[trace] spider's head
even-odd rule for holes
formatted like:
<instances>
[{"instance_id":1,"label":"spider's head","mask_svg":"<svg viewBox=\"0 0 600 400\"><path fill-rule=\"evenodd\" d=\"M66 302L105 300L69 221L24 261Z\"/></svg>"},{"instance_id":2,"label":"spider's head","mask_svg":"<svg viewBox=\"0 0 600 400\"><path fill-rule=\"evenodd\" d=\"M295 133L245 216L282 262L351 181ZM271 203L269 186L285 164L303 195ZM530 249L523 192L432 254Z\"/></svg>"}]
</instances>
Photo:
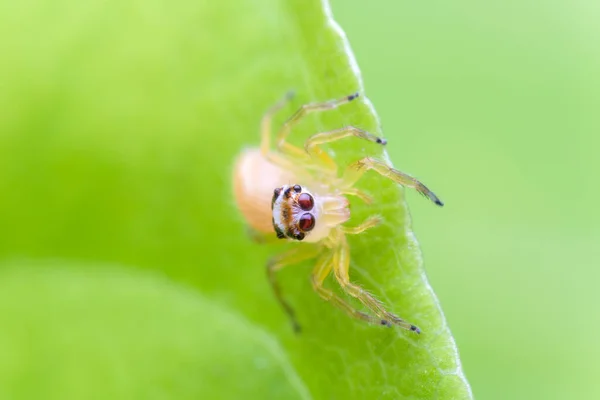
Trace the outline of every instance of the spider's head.
<instances>
[{"instance_id":1,"label":"spider's head","mask_svg":"<svg viewBox=\"0 0 600 400\"><path fill-rule=\"evenodd\" d=\"M295 240L302 240L315 228L317 215L317 211L313 195L300 185L285 185L274 190L272 202L273 224L276 233L279 238L287 238Z\"/></svg>"},{"instance_id":2,"label":"spider's head","mask_svg":"<svg viewBox=\"0 0 600 400\"><path fill-rule=\"evenodd\" d=\"M277 235L281 239L285 238L302 241L316 242L326 237L333 225L329 215L332 211L337 217L334 226L349 219L348 201L342 197L334 197L335 204L334 210L330 211L332 198L315 196L304 187L297 185L285 185L274 190L272 201L272 216L273 226Z\"/></svg>"}]
</instances>

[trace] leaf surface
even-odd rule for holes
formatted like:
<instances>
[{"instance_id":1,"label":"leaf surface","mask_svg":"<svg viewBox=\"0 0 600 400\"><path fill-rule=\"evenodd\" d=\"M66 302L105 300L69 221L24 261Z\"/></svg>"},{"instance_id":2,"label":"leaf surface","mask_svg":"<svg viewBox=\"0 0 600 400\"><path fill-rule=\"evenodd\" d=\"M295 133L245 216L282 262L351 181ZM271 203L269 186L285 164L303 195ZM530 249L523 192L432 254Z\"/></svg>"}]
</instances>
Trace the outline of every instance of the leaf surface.
<instances>
[{"instance_id":1,"label":"leaf surface","mask_svg":"<svg viewBox=\"0 0 600 400\"><path fill-rule=\"evenodd\" d=\"M470 390L460 368L457 351L436 299L426 280L401 189L373 174L367 174L358 186L376 197L372 207L353 201L351 223L356 224L373 213L384 216L384 224L352 239L352 278L380 298L394 312L421 327L423 335L359 324L319 299L309 284L310 262L281 271L281 283L305 330L295 336L272 294L263 269L268 258L282 250L281 245L261 246L251 241L233 201L231 177L235 158L245 146L258 146L258 125L263 112L289 89L295 89L298 97L275 119L278 125L302 103L333 98L363 89L358 70L338 27L330 18L327 7L316 1L138 2L117 0L81 2L62 0L52 2L16 3L0 14L0 49L6 56L0 66L1 76L10 76L0 92L0 238L0 258L76 260L79 268L106 263L160 271L173 281L195 289L206 301L242 316L279 343L299 380L312 398L470 398ZM309 134L351 124L382 135L377 118L364 92L360 100L339 109L309 116L294 132L291 140L299 145ZM379 146L350 139L327 147L342 166L366 155L387 159ZM209 361L223 368L233 361L216 355L231 350L208 340L197 341ZM261 376L261 368L233 369L236 373ZM200 391L195 375L184 382L191 392ZM215 312L207 314L206 324L219 323ZM31 318L41 332L48 320ZM177 338L164 337L155 344L159 347ZM61 281L48 284L66 285L71 275L66 273ZM114 308L116 303L99 303L98 308ZM242 385L246 381L231 378L230 385ZM96 331L80 332L91 341ZM127 354L133 364L139 354ZM82 357L81 363L94 362L93 358ZM143 380L136 392L145 393ZM111 313L98 311L98 319ZM256 357L265 351L255 347Z\"/></svg>"}]
</instances>

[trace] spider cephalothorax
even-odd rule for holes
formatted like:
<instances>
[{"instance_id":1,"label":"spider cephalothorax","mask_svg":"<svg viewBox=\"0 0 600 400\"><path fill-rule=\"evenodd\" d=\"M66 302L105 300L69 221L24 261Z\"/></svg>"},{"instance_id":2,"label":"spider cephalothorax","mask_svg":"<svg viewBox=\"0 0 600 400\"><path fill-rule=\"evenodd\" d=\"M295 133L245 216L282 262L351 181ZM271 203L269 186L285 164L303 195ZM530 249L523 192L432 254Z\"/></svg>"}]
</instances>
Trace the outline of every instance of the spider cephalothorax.
<instances>
[{"instance_id":1,"label":"spider cephalothorax","mask_svg":"<svg viewBox=\"0 0 600 400\"><path fill-rule=\"evenodd\" d=\"M297 185L285 185L274 190L271 206L273 227L278 238L282 239L286 238L300 241L317 242L328 236L332 227L347 221L350 217L347 198L339 196L319 196L310 192L305 186Z\"/></svg>"},{"instance_id":2,"label":"spider cephalothorax","mask_svg":"<svg viewBox=\"0 0 600 400\"><path fill-rule=\"evenodd\" d=\"M286 139L292 127L308 113L336 108L357 98L358 93L336 100L304 105L283 124L276 137L277 146L274 151L270 151L271 121L274 113L282 107L285 101L278 103L265 114L261 124L262 141L260 150L248 150L243 153L236 166L234 188L238 206L253 229L261 233L274 232L279 239L307 242L313 246L301 245L271 259L267 266L267 272L277 298L292 320L294 327L299 329L293 310L283 297L275 273L282 268L308 259L317 259L311 278L314 289L324 299L330 301L354 318L368 322L388 326L395 325L419 333L419 328L386 310L381 303L365 290L350 281L349 273L350 261L350 247L345 236L359 234L376 225L382 220L376 214L356 226L350 227L344 225L350 218L347 196L355 196L368 203L372 201L371 197L353 186L370 169L386 178L403 185L415 189L438 205L443 205L433 192L416 179L393 168L386 163L370 157L363 158L351 164L340 175L336 162L319 146L348 137L354 137L380 145L386 145L386 140L361 129L351 126L315 134L307 139L303 149L288 143ZM372 313L366 313L356 309L344 299L322 285L332 270L342 289L365 305ZM298 182L292 185L283 182Z\"/></svg>"}]
</instances>

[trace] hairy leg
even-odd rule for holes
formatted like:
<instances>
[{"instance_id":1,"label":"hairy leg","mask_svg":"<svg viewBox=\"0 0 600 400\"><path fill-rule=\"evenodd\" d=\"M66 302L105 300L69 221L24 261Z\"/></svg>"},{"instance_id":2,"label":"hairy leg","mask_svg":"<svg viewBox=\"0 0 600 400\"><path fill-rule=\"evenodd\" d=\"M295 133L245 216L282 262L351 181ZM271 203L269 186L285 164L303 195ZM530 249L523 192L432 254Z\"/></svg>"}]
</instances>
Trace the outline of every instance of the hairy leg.
<instances>
[{"instance_id":1,"label":"hairy leg","mask_svg":"<svg viewBox=\"0 0 600 400\"><path fill-rule=\"evenodd\" d=\"M306 151L299 148L288 143L287 139L292 128L302 120L306 116L311 113L334 109L355 99L359 96L358 92L338 99L322 102L305 104L300 107L282 126L277 135L276 141L278 150L283 153L289 155L299 158L308 156ZM320 149L316 149L311 154L311 158L317 160L321 167L332 173L337 172L337 166L328 154Z\"/></svg>"},{"instance_id":2,"label":"hairy leg","mask_svg":"<svg viewBox=\"0 0 600 400\"><path fill-rule=\"evenodd\" d=\"M341 226L339 227L340 231L346 234L360 234L366 230L376 226L382 222L382 218L378 216L372 216L367 219L357 226L353 227L349 227Z\"/></svg>"},{"instance_id":3,"label":"hairy leg","mask_svg":"<svg viewBox=\"0 0 600 400\"><path fill-rule=\"evenodd\" d=\"M292 307L284 298L282 294L281 288L278 282L276 274L279 270L287 266L293 265L314 258L319 254L320 250L318 246L302 245L287 251L270 259L267 264L267 274L274 293L277 299L287 314L291 321L293 327L296 332L300 331L300 326L295 317L295 313Z\"/></svg>"},{"instance_id":4,"label":"hairy leg","mask_svg":"<svg viewBox=\"0 0 600 400\"><path fill-rule=\"evenodd\" d=\"M319 145L340 140L347 137L354 137L386 146L387 141L384 139L372 134L369 132L353 126L348 126L342 128L316 134L307 139L305 143L305 149L308 153L312 153L317 147Z\"/></svg>"},{"instance_id":5,"label":"hairy leg","mask_svg":"<svg viewBox=\"0 0 600 400\"><path fill-rule=\"evenodd\" d=\"M349 247L343 233L340 233L340 244L334 254L333 261L334 263L333 268L335 276L343 289L352 296L356 298L381 318L401 327L405 329L420 333L420 329L385 309L382 303L361 287L351 282L349 275Z\"/></svg>"},{"instance_id":6,"label":"hairy leg","mask_svg":"<svg viewBox=\"0 0 600 400\"><path fill-rule=\"evenodd\" d=\"M273 116L293 98L294 94L293 92L288 92L284 97L268 109L263 116L261 122L261 146L260 144L261 153L266 156L269 151L271 142L271 128Z\"/></svg>"},{"instance_id":7,"label":"hairy leg","mask_svg":"<svg viewBox=\"0 0 600 400\"><path fill-rule=\"evenodd\" d=\"M361 178L363 174L369 170L372 170L393 181L402 185L413 188L436 204L436 205L443 206L443 204L436 195L418 180L404 173L389 166L381 161L368 157L366 157L348 166L342 179L344 187L351 187Z\"/></svg>"},{"instance_id":8,"label":"hairy leg","mask_svg":"<svg viewBox=\"0 0 600 400\"><path fill-rule=\"evenodd\" d=\"M320 257L313 271L311 278L314 290L318 293L321 298L330 302L350 316L356 319L370 323L391 326L389 322L368 314L356 309L348 303L331 291L323 286L323 282L330 273L333 267L332 262L333 255L329 253Z\"/></svg>"}]
</instances>

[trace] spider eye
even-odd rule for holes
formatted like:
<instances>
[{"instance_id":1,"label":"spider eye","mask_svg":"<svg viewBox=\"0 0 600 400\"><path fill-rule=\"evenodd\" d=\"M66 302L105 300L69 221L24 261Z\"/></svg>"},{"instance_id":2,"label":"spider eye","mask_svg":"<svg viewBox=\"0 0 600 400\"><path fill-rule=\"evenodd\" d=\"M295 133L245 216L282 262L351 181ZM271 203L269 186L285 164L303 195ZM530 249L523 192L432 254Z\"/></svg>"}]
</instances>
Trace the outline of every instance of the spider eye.
<instances>
[{"instance_id":1,"label":"spider eye","mask_svg":"<svg viewBox=\"0 0 600 400\"><path fill-rule=\"evenodd\" d=\"M298 203L301 209L305 211L311 211L314 206L314 202L313 198L310 194L306 193L302 193L298 198Z\"/></svg>"},{"instance_id":2,"label":"spider eye","mask_svg":"<svg viewBox=\"0 0 600 400\"><path fill-rule=\"evenodd\" d=\"M299 229L303 231L303 232L307 232L313 229L315 225L315 219L313 215L309 213L305 213L300 217L298 225Z\"/></svg>"},{"instance_id":3,"label":"spider eye","mask_svg":"<svg viewBox=\"0 0 600 400\"><path fill-rule=\"evenodd\" d=\"M300 193L302 191L302 187L299 185L294 185L293 188L294 191L298 193Z\"/></svg>"}]
</instances>

